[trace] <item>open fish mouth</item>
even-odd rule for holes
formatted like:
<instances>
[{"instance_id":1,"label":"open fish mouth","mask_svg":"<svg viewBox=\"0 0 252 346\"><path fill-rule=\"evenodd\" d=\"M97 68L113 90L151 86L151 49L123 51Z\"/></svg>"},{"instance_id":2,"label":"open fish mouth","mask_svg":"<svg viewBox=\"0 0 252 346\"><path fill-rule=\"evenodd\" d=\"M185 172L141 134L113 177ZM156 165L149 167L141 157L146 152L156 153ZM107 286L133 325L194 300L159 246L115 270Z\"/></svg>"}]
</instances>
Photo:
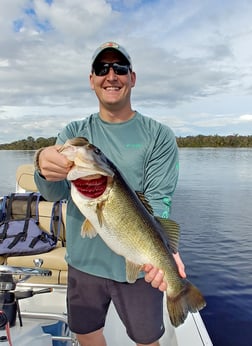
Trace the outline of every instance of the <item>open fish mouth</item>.
<instances>
[{"instance_id":1,"label":"open fish mouth","mask_svg":"<svg viewBox=\"0 0 252 346\"><path fill-rule=\"evenodd\" d=\"M89 198L96 198L100 196L105 192L108 182L108 177L103 175L99 175L101 177L91 178L92 176L87 177L83 178L79 178L75 180L72 181L73 185L75 186L79 193Z\"/></svg>"}]
</instances>

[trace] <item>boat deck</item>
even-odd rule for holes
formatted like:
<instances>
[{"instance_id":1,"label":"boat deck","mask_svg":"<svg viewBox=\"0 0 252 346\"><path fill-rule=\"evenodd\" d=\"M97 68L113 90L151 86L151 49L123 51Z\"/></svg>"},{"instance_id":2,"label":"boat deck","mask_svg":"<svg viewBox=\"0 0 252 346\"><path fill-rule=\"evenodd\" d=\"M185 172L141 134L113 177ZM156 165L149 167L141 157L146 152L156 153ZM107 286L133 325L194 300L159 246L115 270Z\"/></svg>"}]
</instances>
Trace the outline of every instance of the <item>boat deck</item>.
<instances>
[{"instance_id":1,"label":"boat deck","mask_svg":"<svg viewBox=\"0 0 252 346\"><path fill-rule=\"evenodd\" d=\"M170 323L168 314L166 310L166 305L164 301L164 319L166 331L160 341L160 346L211 346L212 344L202 319L199 313L189 314L184 324L175 329ZM55 321L60 315L62 320L66 320L65 289L63 285L59 290L56 285L53 292L48 294L36 295L31 298L20 301L21 310L26 317L24 318L24 324L29 323L29 319L27 317L32 317L34 322L35 317L41 319L41 323L45 324L49 322L52 323L51 317L55 314ZM110 305L106 324L104 330L108 346L120 345L121 346L131 346L135 344L127 335L125 328L120 320L113 304ZM48 316L48 321L45 323L45 317ZM22 287L27 286L22 284Z\"/></svg>"}]
</instances>

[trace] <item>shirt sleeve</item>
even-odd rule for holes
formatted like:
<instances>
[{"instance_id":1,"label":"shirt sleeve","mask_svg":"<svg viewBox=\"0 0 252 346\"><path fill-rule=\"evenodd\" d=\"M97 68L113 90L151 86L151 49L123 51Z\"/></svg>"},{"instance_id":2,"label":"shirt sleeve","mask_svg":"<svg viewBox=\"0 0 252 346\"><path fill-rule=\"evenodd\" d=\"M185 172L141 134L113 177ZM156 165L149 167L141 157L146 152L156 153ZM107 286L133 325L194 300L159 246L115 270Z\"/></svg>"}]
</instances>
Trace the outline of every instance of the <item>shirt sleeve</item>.
<instances>
[{"instance_id":1,"label":"shirt sleeve","mask_svg":"<svg viewBox=\"0 0 252 346\"><path fill-rule=\"evenodd\" d=\"M170 128L161 124L158 133L150 145L150 149L147 161L145 167L144 190L144 194L152 207L155 215L164 218L169 218L170 214L173 193L174 193L177 183L179 171L179 164L178 149L175 136Z\"/></svg>"},{"instance_id":2,"label":"shirt sleeve","mask_svg":"<svg viewBox=\"0 0 252 346\"><path fill-rule=\"evenodd\" d=\"M54 182L48 181L40 175L38 171L35 171L34 175L34 179L36 184L39 191L42 195L47 201L55 201L63 199L68 199L70 192L70 186L67 180L60 181Z\"/></svg>"}]
</instances>

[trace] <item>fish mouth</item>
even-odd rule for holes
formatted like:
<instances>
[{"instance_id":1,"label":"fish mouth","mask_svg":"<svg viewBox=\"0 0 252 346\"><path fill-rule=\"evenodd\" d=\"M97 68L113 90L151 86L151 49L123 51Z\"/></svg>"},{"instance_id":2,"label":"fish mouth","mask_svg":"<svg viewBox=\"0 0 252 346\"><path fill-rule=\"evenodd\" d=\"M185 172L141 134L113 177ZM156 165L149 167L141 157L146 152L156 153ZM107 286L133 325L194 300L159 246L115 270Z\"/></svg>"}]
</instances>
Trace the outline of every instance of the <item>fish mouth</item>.
<instances>
[{"instance_id":1,"label":"fish mouth","mask_svg":"<svg viewBox=\"0 0 252 346\"><path fill-rule=\"evenodd\" d=\"M72 180L72 184L75 186L79 193L85 196L86 197L94 199L95 198L99 197L103 194L106 189L108 182L108 176L100 175L95 174L97 175L91 175L84 178L79 178L75 180Z\"/></svg>"}]
</instances>

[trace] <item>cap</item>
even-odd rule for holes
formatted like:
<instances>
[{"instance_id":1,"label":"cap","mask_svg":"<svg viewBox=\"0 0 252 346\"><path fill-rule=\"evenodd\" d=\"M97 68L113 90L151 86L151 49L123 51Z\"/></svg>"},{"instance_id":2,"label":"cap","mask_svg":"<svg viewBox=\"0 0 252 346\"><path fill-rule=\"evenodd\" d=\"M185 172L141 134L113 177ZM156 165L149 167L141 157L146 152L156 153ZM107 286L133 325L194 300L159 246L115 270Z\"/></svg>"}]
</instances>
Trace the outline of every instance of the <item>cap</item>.
<instances>
[{"instance_id":1,"label":"cap","mask_svg":"<svg viewBox=\"0 0 252 346\"><path fill-rule=\"evenodd\" d=\"M132 67L132 63L130 55L127 52L124 47L115 42L108 42L104 43L99 47L96 49L92 57L92 58L91 62L92 68L94 64L99 55L106 50L115 50L122 54L125 59L129 62L131 69Z\"/></svg>"}]
</instances>

